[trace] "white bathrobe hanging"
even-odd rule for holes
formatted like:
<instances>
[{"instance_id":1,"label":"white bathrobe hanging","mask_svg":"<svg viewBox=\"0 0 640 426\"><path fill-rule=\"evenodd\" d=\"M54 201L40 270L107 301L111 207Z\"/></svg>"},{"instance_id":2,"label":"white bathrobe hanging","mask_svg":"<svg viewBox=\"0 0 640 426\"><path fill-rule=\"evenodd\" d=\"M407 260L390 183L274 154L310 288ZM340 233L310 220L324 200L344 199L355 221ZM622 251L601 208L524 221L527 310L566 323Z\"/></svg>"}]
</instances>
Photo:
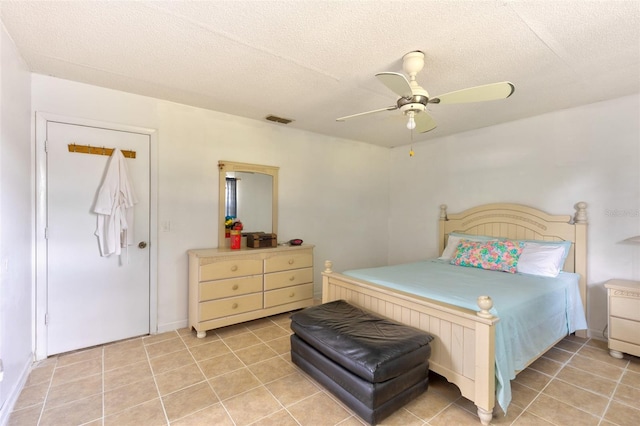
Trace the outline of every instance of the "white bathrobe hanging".
<instances>
[{"instance_id":1,"label":"white bathrobe hanging","mask_svg":"<svg viewBox=\"0 0 640 426\"><path fill-rule=\"evenodd\" d=\"M134 206L138 201L129 175L125 157L119 149L115 149L111 155L103 181L99 191L93 211L98 214L96 234L98 238L101 256L108 256L112 254L121 255L121 248L133 244L134 240L133 226L134 218Z\"/></svg>"}]
</instances>

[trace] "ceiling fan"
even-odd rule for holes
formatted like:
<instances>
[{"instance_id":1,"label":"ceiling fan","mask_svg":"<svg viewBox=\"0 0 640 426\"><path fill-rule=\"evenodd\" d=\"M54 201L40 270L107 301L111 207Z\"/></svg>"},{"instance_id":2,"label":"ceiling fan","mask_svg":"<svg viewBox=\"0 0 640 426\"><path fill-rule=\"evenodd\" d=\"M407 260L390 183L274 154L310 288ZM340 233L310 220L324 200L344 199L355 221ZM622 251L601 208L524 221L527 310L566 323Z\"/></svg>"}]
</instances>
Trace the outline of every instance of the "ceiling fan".
<instances>
[{"instance_id":1,"label":"ceiling fan","mask_svg":"<svg viewBox=\"0 0 640 426\"><path fill-rule=\"evenodd\" d=\"M420 51L412 51L403 56L403 68L409 77L409 81L403 74L392 72L385 72L377 73L376 77L389 89L400 96L395 105L388 107L337 118L336 121L341 121L369 114L385 111L399 110L408 117L407 128L411 130L416 129L419 133L424 133L434 129L437 125L435 121L426 110L427 104L449 104L477 102L504 99L512 95L515 89L514 85L507 81L468 88L451 92L431 98L426 90L419 85L416 80L416 74L424 68L424 53Z\"/></svg>"}]
</instances>

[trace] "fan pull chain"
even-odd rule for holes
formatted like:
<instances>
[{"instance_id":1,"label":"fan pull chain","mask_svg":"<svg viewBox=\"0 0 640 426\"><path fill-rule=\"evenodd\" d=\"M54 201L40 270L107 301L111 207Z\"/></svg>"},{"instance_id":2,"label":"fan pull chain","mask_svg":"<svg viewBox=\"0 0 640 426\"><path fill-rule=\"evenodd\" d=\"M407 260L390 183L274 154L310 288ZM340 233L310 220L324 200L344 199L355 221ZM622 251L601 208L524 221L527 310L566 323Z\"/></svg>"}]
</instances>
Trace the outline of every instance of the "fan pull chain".
<instances>
[{"instance_id":1,"label":"fan pull chain","mask_svg":"<svg viewBox=\"0 0 640 426\"><path fill-rule=\"evenodd\" d=\"M411 129L410 132L411 138L411 142L409 154L410 157L413 157L415 153L414 154L413 147L413 129Z\"/></svg>"}]
</instances>

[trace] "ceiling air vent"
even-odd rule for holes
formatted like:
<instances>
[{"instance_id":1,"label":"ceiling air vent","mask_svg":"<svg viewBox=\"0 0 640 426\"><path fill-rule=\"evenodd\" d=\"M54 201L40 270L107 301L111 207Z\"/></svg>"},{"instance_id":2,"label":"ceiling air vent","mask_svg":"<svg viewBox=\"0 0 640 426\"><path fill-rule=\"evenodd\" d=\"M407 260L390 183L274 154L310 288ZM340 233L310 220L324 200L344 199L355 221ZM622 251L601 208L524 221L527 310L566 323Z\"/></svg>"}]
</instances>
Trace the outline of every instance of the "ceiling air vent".
<instances>
[{"instance_id":1,"label":"ceiling air vent","mask_svg":"<svg viewBox=\"0 0 640 426\"><path fill-rule=\"evenodd\" d=\"M288 124L292 122L293 120L280 117L272 115L265 116L266 120L283 124Z\"/></svg>"}]
</instances>

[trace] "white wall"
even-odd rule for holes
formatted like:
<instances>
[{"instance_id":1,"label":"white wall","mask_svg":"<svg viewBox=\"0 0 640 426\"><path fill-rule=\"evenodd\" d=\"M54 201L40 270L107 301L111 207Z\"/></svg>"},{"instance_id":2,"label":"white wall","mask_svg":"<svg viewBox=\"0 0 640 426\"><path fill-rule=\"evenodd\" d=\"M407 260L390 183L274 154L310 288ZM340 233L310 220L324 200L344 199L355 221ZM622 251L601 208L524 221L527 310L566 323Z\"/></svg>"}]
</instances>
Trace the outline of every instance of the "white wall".
<instances>
[{"instance_id":1,"label":"white wall","mask_svg":"<svg viewBox=\"0 0 640 426\"><path fill-rule=\"evenodd\" d=\"M606 324L606 293L602 284L610 278L640 279L640 247L622 243L625 238L640 234L640 97L635 95L508 123L414 145L415 157L408 157L409 146L392 149L390 176L390 216L389 263L404 262L436 255L437 224L440 204L447 204L450 212L457 212L476 205L493 202L514 202L534 206L553 214L572 214L574 204L579 201L588 202L588 321L594 337L601 337Z\"/></svg>"},{"instance_id":2,"label":"white wall","mask_svg":"<svg viewBox=\"0 0 640 426\"><path fill-rule=\"evenodd\" d=\"M4 424L23 384L32 362L32 286L32 216L31 145L30 74L2 24L0 24L0 355L4 368L4 377L0 385L0 424Z\"/></svg>"},{"instance_id":3,"label":"white wall","mask_svg":"<svg viewBox=\"0 0 640 426\"><path fill-rule=\"evenodd\" d=\"M337 139L287 128L282 125L248 119L131 94L34 74L32 78L32 110L158 129L159 181L158 221L160 225L158 247L158 323L160 331L186 326L187 312L187 249L217 246L218 160L225 160L279 166L279 240L301 238L307 243L316 245L314 261L316 293L320 293L321 278L320 274L325 259L333 259L338 270L384 264L387 259L388 178L389 150L353 141ZM162 224L170 222L170 232L163 232Z\"/></svg>"}]
</instances>

